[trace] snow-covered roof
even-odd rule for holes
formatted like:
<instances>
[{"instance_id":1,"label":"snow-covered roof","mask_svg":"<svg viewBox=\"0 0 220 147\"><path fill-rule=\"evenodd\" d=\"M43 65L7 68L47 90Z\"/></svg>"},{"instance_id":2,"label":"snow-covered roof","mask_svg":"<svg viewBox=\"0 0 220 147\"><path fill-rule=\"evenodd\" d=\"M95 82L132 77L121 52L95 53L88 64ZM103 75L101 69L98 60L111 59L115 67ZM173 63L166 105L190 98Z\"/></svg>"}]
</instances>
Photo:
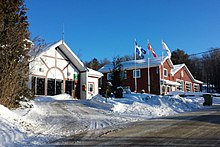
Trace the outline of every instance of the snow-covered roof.
<instances>
[{"instance_id":1,"label":"snow-covered roof","mask_svg":"<svg viewBox=\"0 0 220 147\"><path fill-rule=\"evenodd\" d=\"M193 82L194 80L195 83L202 84L203 84L203 82L195 79L194 77L189 70L185 64L179 64L172 66L175 68L171 69L171 74L173 75L179 71L180 69L184 67L186 70L186 71L189 75Z\"/></svg>"},{"instance_id":2,"label":"snow-covered roof","mask_svg":"<svg viewBox=\"0 0 220 147\"><path fill-rule=\"evenodd\" d=\"M164 79L161 79L161 83L162 82L165 84L177 86L180 86L181 84L177 82L172 81Z\"/></svg>"},{"instance_id":3,"label":"snow-covered roof","mask_svg":"<svg viewBox=\"0 0 220 147\"><path fill-rule=\"evenodd\" d=\"M177 64L179 65L174 65L172 70L171 68L171 74L173 75L181 69L185 64Z\"/></svg>"},{"instance_id":4,"label":"snow-covered roof","mask_svg":"<svg viewBox=\"0 0 220 147\"><path fill-rule=\"evenodd\" d=\"M148 66L148 59L140 59L142 60L138 60L134 61L136 60L126 61L121 63L122 65L123 70L126 70L135 69L135 65L137 69L143 68L147 68ZM163 61L161 57L156 57L158 58L150 58L149 61L150 59L149 66L151 67L155 67L160 65L169 58L164 58L164 59ZM105 73L110 71L111 69L112 71L113 65L112 63L109 64L107 64L103 66L103 67L98 70L100 72Z\"/></svg>"},{"instance_id":5,"label":"snow-covered roof","mask_svg":"<svg viewBox=\"0 0 220 147\"><path fill-rule=\"evenodd\" d=\"M103 76L104 75L100 72L94 70L90 68L86 68L88 69L88 76L97 77L99 78Z\"/></svg>"},{"instance_id":6,"label":"snow-covered roof","mask_svg":"<svg viewBox=\"0 0 220 147\"><path fill-rule=\"evenodd\" d=\"M194 79L195 83L201 84L205 83L204 82Z\"/></svg>"}]
</instances>

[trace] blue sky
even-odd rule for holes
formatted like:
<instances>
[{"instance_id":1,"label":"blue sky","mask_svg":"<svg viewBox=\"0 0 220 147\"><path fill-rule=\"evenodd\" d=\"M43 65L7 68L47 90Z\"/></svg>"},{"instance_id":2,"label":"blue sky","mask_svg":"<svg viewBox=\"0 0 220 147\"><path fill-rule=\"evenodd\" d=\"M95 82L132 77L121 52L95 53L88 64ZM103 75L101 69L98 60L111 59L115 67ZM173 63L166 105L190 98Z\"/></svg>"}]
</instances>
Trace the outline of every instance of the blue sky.
<instances>
[{"instance_id":1,"label":"blue sky","mask_svg":"<svg viewBox=\"0 0 220 147\"><path fill-rule=\"evenodd\" d=\"M29 10L27 14L30 25L29 29L31 33L31 38L39 36L49 43L62 39L63 23L64 25L64 40L73 51L83 61L89 61L94 58L100 59L107 58L111 61L115 56L133 55L134 49L134 38L136 38L138 43L144 48L147 49L147 40L149 40L153 48L158 55L161 55L162 50L161 41L163 39L170 49L172 51L178 48L184 50L186 53L191 54L206 51L212 47L220 47L220 0L25 0L26 5Z\"/></svg>"}]
</instances>

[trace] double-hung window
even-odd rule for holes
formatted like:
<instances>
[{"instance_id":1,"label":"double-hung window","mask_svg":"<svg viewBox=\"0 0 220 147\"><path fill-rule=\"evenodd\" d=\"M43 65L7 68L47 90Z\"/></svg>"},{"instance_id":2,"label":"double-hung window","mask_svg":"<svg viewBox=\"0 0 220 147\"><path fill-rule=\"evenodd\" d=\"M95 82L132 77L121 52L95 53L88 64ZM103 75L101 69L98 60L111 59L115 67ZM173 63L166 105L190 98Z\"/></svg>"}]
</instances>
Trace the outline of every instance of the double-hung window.
<instances>
[{"instance_id":1,"label":"double-hung window","mask_svg":"<svg viewBox=\"0 0 220 147\"><path fill-rule=\"evenodd\" d=\"M188 82L185 83L186 87L186 91L188 92L191 92L192 90L192 83Z\"/></svg>"},{"instance_id":2,"label":"double-hung window","mask_svg":"<svg viewBox=\"0 0 220 147\"><path fill-rule=\"evenodd\" d=\"M133 78L141 78L141 73L140 69L136 69L138 70L133 70Z\"/></svg>"},{"instance_id":3,"label":"double-hung window","mask_svg":"<svg viewBox=\"0 0 220 147\"><path fill-rule=\"evenodd\" d=\"M164 77L168 77L168 71L165 67L164 70Z\"/></svg>"},{"instance_id":4,"label":"double-hung window","mask_svg":"<svg viewBox=\"0 0 220 147\"><path fill-rule=\"evenodd\" d=\"M200 88L199 84L194 84L194 92L199 92L199 88Z\"/></svg>"},{"instance_id":5,"label":"double-hung window","mask_svg":"<svg viewBox=\"0 0 220 147\"><path fill-rule=\"evenodd\" d=\"M175 81L181 85L177 86L177 90L180 91L184 91L184 81L182 80L178 80L178 79Z\"/></svg>"}]
</instances>

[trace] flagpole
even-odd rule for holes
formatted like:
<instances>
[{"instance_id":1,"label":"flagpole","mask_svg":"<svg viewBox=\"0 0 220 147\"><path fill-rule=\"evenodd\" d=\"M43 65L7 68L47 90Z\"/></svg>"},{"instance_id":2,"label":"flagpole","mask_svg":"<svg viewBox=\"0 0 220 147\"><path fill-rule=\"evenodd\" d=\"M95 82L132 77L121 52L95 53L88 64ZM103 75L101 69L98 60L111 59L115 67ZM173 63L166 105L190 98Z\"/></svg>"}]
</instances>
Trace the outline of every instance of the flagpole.
<instances>
[{"instance_id":1,"label":"flagpole","mask_svg":"<svg viewBox=\"0 0 220 147\"><path fill-rule=\"evenodd\" d=\"M149 55L150 57L149 48L148 51L148 92L150 95L150 60ZM148 43L149 45L149 41L148 39Z\"/></svg>"},{"instance_id":2,"label":"flagpole","mask_svg":"<svg viewBox=\"0 0 220 147\"><path fill-rule=\"evenodd\" d=\"M135 37L134 47L134 51L135 65L135 70L134 74L135 78L135 91L133 92L137 92L137 83L136 70L136 39Z\"/></svg>"},{"instance_id":3,"label":"flagpole","mask_svg":"<svg viewBox=\"0 0 220 147\"><path fill-rule=\"evenodd\" d=\"M161 68L162 72L162 82L161 91L161 95L163 93L164 79L164 67L163 60L164 56L163 51L163 47L162 49L162 70ZM163 44L163 39L162 42ZM160 83L160 85L161 85L161 84Z\"/></svg>"}]
</instances>

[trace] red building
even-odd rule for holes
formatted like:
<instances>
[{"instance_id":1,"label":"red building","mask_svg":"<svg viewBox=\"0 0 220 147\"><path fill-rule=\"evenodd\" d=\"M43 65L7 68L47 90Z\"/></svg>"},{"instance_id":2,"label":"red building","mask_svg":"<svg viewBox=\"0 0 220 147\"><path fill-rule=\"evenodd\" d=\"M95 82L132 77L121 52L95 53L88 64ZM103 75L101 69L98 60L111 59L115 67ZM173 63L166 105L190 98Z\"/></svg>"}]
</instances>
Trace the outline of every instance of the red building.
<instances>
[{"instance_id":1,"label":"red building","mask_svg":"<svg viewBox=\"0 0 220 147\"><path fill-rule=\"evenodd\" d=\"M172 91L196 92L202 91L200 89L202 83L204 83L200 81L195 79L185 64L182 64L174 65L169 57L167 57L162 60L161 56L160 58L156 58L152 59L149 60L149 65L148 65L148 61L147 59L127 61L126 62L122 62L123 76L124 80L123 81L123 87L130 88L132 92L133 91L137 90L137 92L141 92L143 89L146 93L159 94L167 94ZM108 64L99 69L99 72L102 72L104 76L102 77L101 82L103 84L111 80L111 74L112 64ZM148 68L149 66L149 71L150 71L148 76Z\"/></svg>"}]
</instances>

